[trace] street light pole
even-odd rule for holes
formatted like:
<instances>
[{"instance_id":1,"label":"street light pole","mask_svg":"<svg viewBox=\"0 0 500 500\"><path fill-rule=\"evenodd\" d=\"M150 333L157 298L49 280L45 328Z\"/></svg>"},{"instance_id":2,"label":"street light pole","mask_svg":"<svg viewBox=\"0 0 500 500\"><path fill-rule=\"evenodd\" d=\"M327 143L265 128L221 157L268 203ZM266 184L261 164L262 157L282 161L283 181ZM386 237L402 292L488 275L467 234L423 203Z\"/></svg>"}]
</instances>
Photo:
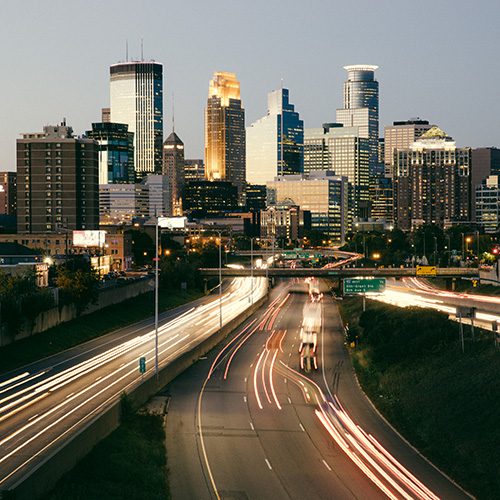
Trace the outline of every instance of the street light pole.
<instances>
[{"instance_id":1,"label":"street light pole","mask_svg":"<svg viewBox=\"0 0 500 500\"><path fill-rule=\"evenodd\" d=\"M480 252L480 245L479 234L479 230L476 231L477 247L477 256L478 266L479 268Z\"/></svg>"},{"instance_id":2,"label":"street light pole","mask_svg":"<svg viewBox=\"0 0 500 500\"><path fill-rule=\"evenodd\" d=\"M219 305L220 327L221 332L222 330L223 323L222 314L222 237L221 232L218 232L219 236Z\"/></svg>"},{"instance_id":3,"label":"street light pole","mask_svg":"<svg viewBox=\"0 0 500 500\"><path fill-rule=\"evenodd\" d=\"M155 233L155 241L156 245L155 260L155 370L156 382L159 382L158 355L158 323L159 301L158 291L159 285L159 254L158 250L159 246L159 228L158 217L156 214Z\"/></svg>"},{"instance_id":4,"label":"street light pole","mask_svg":"<svg viewBox=\"0 0 500 500\"><path fill-rule=\"evenodd\" d=\"M251 237L251 295L250 299L252 306L253 304L253 288L254 284L253 273L253 261L254 263L253 256L253 237Z\"/></svg>"}]
</instances>

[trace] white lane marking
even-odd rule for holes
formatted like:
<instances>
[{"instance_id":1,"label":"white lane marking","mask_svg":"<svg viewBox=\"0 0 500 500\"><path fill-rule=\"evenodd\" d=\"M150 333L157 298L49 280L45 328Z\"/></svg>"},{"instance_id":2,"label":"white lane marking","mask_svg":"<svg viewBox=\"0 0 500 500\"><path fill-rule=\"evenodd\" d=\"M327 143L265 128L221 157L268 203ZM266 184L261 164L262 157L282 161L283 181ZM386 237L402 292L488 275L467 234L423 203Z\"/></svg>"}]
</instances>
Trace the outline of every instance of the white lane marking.
<instances>
[{"instance_id":1,"label":"white lane marking","mask_svg":"<svg viewBox=\"0 0 500 500\"><path fill-rule=\"evenodd\" d=\"M287 379L285 377L284 379L284 383L287 383Z\"/></svg>"},{"instance_id":2,"label":"white lane marking","mask_svg":"<svg viewBox=\"0 0 500 500\"><path fill-rule=\"evenodd\" d=\"M272 467L268 459L266 457L265 461L269 469L272 470Z\"/></svg>"},{"instance_id":3,"label":"white lane marking","mask_svg":"<svg viewBox=\"0 0 500 500\"><path fill-rule=\"evenodd\" d=\"M251 363L250 366L251 369L253 367L253 363Z\"/></svg>"},{"instance_id":4,"label":"white lane marking","mask_svg":"<svg viewBox=\"0 0 500 500\"><path fill-rule=\"evenodd\" d=\"M101 379L103 377L101 376L98 377L94 380L97 381Z\"/></svg>"},{"instance_id":5,"label":"white lane marking","mask_svg":"<svg viewBox=\"0 0 500 500\"><path fill-rule=\"evenodd\" d=\"M74 392L66 396L66 399L74 395Z\"/></svg>"},{"instance_id":6,"label":"white lane marking","mask_svg":"<svg viewBox=\"0 0 500 500\"><path fill-rule=\"evenodd\" d=\"M305 429L301 423L299 423L299 426L304 433L305 431Z\"/></svg>"},{"instance_id":7,"label":"white lane marking","mask_svg":"<svg viewBox=\"0 0 500 500\"><path fill-rule=\"evenodd\" d=\"M289 396L288 399L289 404L292 404L291 398Z\"/></svg>"},{"instance_id":8,"label":"white lane marking","mask_svg":"<svg viewBox=\"0 0 500 500\"><path fill-rule=\"evenodd\" d=\"M245 377L244 382L247 383L247 377Z\"/></svg>"},{"instance_id":9,"label":"white lane marking","mask_svg":"<svg viewBox=\"0 0 500 500\"><path fill-rule=\"evenodd\" d=\"M332 471L332 470L328 463L323 459L322 461L327 469L330 471Z\"/></svg>"},{"instance_id":10,"label":"white lane marking","mask_svg":"<svg viewBox=\"0 0 500 500\"><path fill-rule=\"evenodd\" d=\"M252 422L249 422L250 426L253 432L255 430L254 426Z\"/></svg>"},{"instance_id":11,"label":"white lane marking","mask_svg":"<svg viewBox=\"0 0 500 500\"><path fill-rule=\"evenodd\" d=\"M245 396L247 395L243 396L243 400L246 404L247 400L247 397Z\"/></svg>"},{"instance_id":12,"label":"white lane marking","mask_svg":"<svg viewBox=\"0 0 500 500\"><path fill-rule=\"evenodd\" d=\"M28 419L28 421L32 421L31 420L36 418L39 414L35 414L37 415L34 415Z\"/></svg>"}]
</instances>

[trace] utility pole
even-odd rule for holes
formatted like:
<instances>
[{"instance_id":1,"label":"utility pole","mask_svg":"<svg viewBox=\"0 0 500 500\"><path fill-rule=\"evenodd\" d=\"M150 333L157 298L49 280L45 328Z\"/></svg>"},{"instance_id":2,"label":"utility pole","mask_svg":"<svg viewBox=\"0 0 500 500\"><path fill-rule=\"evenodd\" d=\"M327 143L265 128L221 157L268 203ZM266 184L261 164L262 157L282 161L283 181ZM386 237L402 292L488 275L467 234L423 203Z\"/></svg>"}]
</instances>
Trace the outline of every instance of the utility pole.
<instances>
[{"instance_id":1,"label":"utility pole","mask_svg":"<svg viewBox=\"0 0 500 500\"><path fill-rule=\"evenodd\" d=\"M158 324L159 302L158 287L159 289L159 250L158 252L159 244L159 225L158 216L156 213L155 234L155 241L156 245L155 256L155 370L156 382L159 383L158 351Z\"/></svg>"},{"instance_id":2,"label":"utility pole","mask_svg":"<svg viewBox=\"0 0 500 500\"><path fill-rule=\"evenodd\" d=\"M219 307L220 327L221 332L222 330L223 323L222 312L222 235L220 231L218 232L219 236Z\"/></svg>"},{"instance_id":3,"label":"utility pole","mask_svg":"<svg viewBox=\"0 0 500 500\"><path fill-rule=\"evenodd\" d=\"M253 237L249 238L251 239L251 292L250 301L253 306L253 289L254 285L253 270L254 265L253 252Z\"/></svg>"}]
</instances>

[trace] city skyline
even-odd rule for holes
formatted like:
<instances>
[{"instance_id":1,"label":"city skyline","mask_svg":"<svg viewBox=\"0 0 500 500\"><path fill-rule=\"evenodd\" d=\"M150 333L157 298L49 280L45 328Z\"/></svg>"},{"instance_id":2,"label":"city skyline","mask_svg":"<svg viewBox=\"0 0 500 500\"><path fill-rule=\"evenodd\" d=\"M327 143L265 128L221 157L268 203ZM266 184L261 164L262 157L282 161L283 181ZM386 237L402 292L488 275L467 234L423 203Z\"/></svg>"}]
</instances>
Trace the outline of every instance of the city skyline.
<instances>
[{"instance_id":1,"label":"city skyline","mask_svg":"<svg viewBox=\"0 0 500 500\"><path fill-rule=\"evenodd\" d=\"M414 5L395 13L388 1L378 5L376 13L370 12L368 1L350 8L344 5L322 5L322 15L318 16L313 8L305 10L294 4L289 6L290 29L279 39L260 23L266 13L263 3L252 4L252 8L216 1L218 10L197 2L179 8L178 16L167 17L168 6L153 2L131 16L133 4L125 2L109 2L99 10L99 17L91 10L79 9L79 27L71 19L77 7L90 4L75 1L70 8L55 2L46 8L28 0L27 7L32 16L21 16L20 7L14 4L5 7L6 17L13 19L0 36L4 44L16 42L17 54L6 52L4 63L9 69L9 78L0 83L0 91L4 97L0 139L0 170L13 170L15 166L15 140L24 132L39 130L43 124L59 122L65 116L80 135L99 119L100 109L109 105L107 72L110 65L125 59L125 43L128 38L130 60L140 57L140 38L144 36L144 59L163 62L166 82L164 110L165 122L164 137L168 136L171 113L169 97L174 90L176 97L176 128L186 144L186 158L203 157L203 113L207 82L214 71L231 71L238 75L247 113L246 126L256 120L262 112L261 100L284 78L284 85L291 90L306 127L316 127L335 118L335 109L342 106L343 65L363 63L378 65L377 78L380 83L380 129L394 121L420 116L447 129L460 146L492 146L498 143L495 122L500 106L493 98L500 70L489 62L495 59L495 33L494 20L500 7L492 2L482 2L470 13L465 2ZM244 14L249 21L243 25L231 26L221 41L209 35L208 26L218 25L215 16L221 9L228 18L238 19ZM296 32L300 33L301 50L309 56L298 60L282 49L294 38ZM327 41L332 48L327 64L316 53ZM347 33L356 33L356 38L336 49L333 39L346 39ZM35 39L52 55L48 58L40 57L34 43ZM48 24L59 30L59 37L42 36ZM438 28L444 17L447 22L447 34ZM430 49L447 57L428 58ZM478 103L477 94L491 97ZM154 29L166 21L165 30ZM223 42L232 37L235 41L232 45ZM69 43L61 44L60 37L66 37ZM67 61L62 72L59 60ZM368 43L374 34L377 43ZM185 45L185 32L191 41Z\"/></svg>"}]
</instances>

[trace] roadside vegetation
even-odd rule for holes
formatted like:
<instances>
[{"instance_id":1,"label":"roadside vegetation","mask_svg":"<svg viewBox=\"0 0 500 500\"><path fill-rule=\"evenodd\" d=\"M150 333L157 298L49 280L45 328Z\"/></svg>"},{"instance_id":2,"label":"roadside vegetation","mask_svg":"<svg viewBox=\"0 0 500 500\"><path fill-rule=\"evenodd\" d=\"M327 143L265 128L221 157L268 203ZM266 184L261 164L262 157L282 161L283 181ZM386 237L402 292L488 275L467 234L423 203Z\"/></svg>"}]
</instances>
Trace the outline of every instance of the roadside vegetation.
<instances>
[{"instance_id":1,"label":"roadside vegetation","mask_svg":"<svg viewBox=\"0 0 500 500\"><path fill-rule=\"evenodd\" d=\"M153 292L150 292L105 308L62 324L31 337L21 340L0 348L0 373L3 373L96 338L112 331L129 325L152 316L154 312L154 305ZM160 313L201 297L203 293L197 290L190 291L177 291L173 293L160 293L159 301Z\"/></svg>"},{"instance_id":2,"label":"roadside vegetation","mask_svg":"<svg viewBox=\"0 0 500 500\"><path fill-rule=\"evenodd\" d=\"M52 493L47 496L45 500L99 500L103 499L110 500L165 500L171 498L167 482L165 442L165 435L162 417L157 415L139 414L133 410L125 397L122 401L122 422L119 428L102 441L80 462L58 482Z\"/></svg>"},{"instance_id":3,"label":"roadside vegetation","mask_svg":"<svg viewBox=\"0 0 500 500\"><path fill-rule=\"evenodd\" d=\"M361 298L348 298L340 305L344 323L348 323L347 344L356 346L350 350L359 381L377 407L400 432L429 459L452 477L468 491L482 499L500 498L500 389L500 350L495 350L491 332L479 331L478 340L473 344L469 338L465 345L465 355L461 352L458 341L458 324L437 311L414 308L405 309L369 301L366 312L362 312Z\"/></svg>"}]
</instances>

